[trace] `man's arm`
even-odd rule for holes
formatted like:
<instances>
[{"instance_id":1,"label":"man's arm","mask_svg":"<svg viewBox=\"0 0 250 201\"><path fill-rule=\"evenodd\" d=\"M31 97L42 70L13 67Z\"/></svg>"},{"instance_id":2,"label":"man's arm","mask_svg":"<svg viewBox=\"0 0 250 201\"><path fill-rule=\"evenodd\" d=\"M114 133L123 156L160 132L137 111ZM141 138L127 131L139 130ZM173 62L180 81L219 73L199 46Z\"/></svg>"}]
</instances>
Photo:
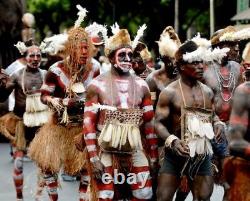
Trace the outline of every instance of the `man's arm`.
<instances>
[{"instance_id":1,"label":"man's arm","mask_svg":"<svg viewBox=\"0 0 250 201\"><path fill-rule=\"evenodd\" d=\"M160 94L158 102L156 108L155 123L155 127L158 135L164 140L165 140L171 135L168 130L164 124L164 122L166 123L170 113L169 105L171 101L171 94L172 94L168 87L167 89L166 87Z\"/></svg>"},{"instance_id":2,"label":"man's arm","mask_svg":"<svg viewBox=\"0 0 250 201\"><path fill-rule=\"evenodd\" d=\"M170 107L169 107L172 101L174 95L174 91L172 87L167 87L160 94L156 109L156 120L155 127L158 135L164 140L165 140L165 147L170 148L174 151L179 155L184 157L188 157L189 155L189 150L188 146L175 135L174 134L170 134L167 128L164 124L165 123L166 123L168 118L170 114Z\"/></svg>"},{"instance_id":3,"label":"man's arm","mask_svg":"<svg viewBox=\"0 0 250 201\"><path fill-rule=\"evenodd\" d=\"M97 144L97 135L96 130L98 118L98 109L92 105L98 103L98 92L97 88L93 85L90 84L87 90L86 100L85 105L84 111L83 132L84 138L90 161L93 167L93 173L96 179L101 179L102 176L105 170L105 168L100 159L98 155Z\"/></svg>"},{"instance_id":4,"label":"man's arm","mask_svg":"<svg viewBox=\"0 0 250 201\"><path fill-rule=\"evenodd\" d=\"M144 133L146 138L147 144L149 148L150 161L153 162L159 161L158 160L158 142L157 138L158 138L155 132L154 123L154 114L152 102L150 93L148 88L146 88L145 94L144 98L142 102L143 115L144 125Z\"/></svg>"},{"instance_id":5,"label":"man's arm","mask_svg":"<svg viewBox=\"0 0 250 201\"><path fill-rule=\"evenodd\" d=\"M245 83L247 84L243 84L236 88L235 93L233 99L233 105L231 114L230 119L230 128L229 132L230 140L229 148L232 155L239 156L246 159L250 160L250 143L245 140L244 137L247 133L247 129L249 126L249 117L248 119L249 111L249 106L250 88L249 83Z\"/></svg>"},{"instance_id":6,"label":"man's arm","mask_svg":"<svg viewBox=\"0 0 250 201\"><path fill-rule=\"evenodd\" d=\"M210 100L212 104L212 109L213 113L212 122L215 135L215 138L217 142L221 142L222 140L226 138L225 133L225 128L226 126L224 122L222 122L216 114L215 111L214 98L214 94L211 88L207 85L206 84L208 91L208 95Z\"/></svg>"},{"instance_id":7,"label":"man's arm","mask_svg":"<svg viewBox=\"0 0 250 201\"><path fill-rule=\"evenodd\" d=\"M154 72L150 73L148 77L145 79L147 80L145 80L148 85L150 91L152 103L154 107L156 104L157 99L156 94L156 87L157 89L155 82L153 78L153 73Z\"/></svg>"},{"instance_id":8,"label":"man's arm","mask_svg":"<svg viewBox=\"0 0 250 201\"><path fill-rule=\"evenodd\" d=\"M1 70L0 77L0 94L1 94L0 98L0 102L2 102L6 101L9 96L15 87L16 85L16 76L18 75L14 74L10 77L8 77L8 75L4 72Z\"/></svg>"},{"instance_id":9,"label":"man's arm","mask_svg":"<svg viewBox=\"0 0 250 201\"><path fill-rule=\"evenodd\" d=\"M94 86L90 84L90 85L87 90L85 106L84 111L84 119L83 132L84 138L89 156L91 162L95 162L99 160L100 160L98 156L97 149L97 140L96 129L97 125L98 109L92 105L98 103L98 94L95 86Z\"/></svg>"}]
</instances>

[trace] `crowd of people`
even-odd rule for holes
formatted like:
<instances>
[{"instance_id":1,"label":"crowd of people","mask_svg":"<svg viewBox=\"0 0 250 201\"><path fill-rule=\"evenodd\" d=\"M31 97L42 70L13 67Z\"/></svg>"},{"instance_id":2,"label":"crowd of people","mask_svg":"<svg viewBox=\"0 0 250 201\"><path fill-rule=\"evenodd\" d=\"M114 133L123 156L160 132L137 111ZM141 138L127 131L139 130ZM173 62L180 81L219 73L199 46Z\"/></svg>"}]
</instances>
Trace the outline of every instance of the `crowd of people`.
<instances>
[{"instance_id":1,"label":"crowd of people","mask_svg":"<svg viewBox=\"0 0 250 201\"><path fill-rule=\"evenodd\" d=\"M11 65L0 71L0 102L8 100L13 106L8 113L0 117L0 132L10 140L13 151L13 179L16 191L16 200L23 201L23 158L27 155L34 161L38 168L38 176L36 200L40 200L42 189L46 188L50 201L58 201L58 175L61 170L71 176L79 176L79 201L88 201L130 200L135 201L149 200L170 201L175 197L176 201L185 200L190 190L195 201L210 200L215 183L224 187L224 201L250 201L250 179L249 164L250 155L249 120L250 112L250 32L249 28L238 30L231 26L216 31L210 39L202 38L198 32L195 37L182 42L173 28L167 25L157 41L161 58L160 69L155 70L155 61L142 37L147 28L145 24L138 28L137 34L131 37L127 29L120 28L116 22L111 28L112 35L108 36L108 27L95 22L86 27L80 26L88 11L77 4L79 18L67 32L46 38L39 46L34 40L34 29L30 29L29 36L16 44L21 56ZM42 57L46 56L48 69L43 70ZM116 174L125 175L119 182Z\"/></svg>"}]
</instances>

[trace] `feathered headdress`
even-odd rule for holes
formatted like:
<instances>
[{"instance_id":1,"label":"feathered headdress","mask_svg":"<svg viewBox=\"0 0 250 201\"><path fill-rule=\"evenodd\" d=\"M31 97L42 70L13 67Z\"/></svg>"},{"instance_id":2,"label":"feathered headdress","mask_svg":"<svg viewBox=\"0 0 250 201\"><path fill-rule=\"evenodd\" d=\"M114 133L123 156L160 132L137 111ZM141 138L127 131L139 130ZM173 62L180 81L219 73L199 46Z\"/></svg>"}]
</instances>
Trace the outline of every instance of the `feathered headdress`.
<instances>
[{"instance_id":1,"label":"feathered headdress","mask_svg":"<svg viewBox=\"0 0 250 201\"><path fill-rule=\"evenodd\" d=\"M217 48L212 49L210 48L204 48L204 46L200 46L193 41L194 40L190 40L186 42L179 48L179 49L176 54L176 60L179 61L183 60L184 61L189 63L196 62L202 62L206 63L213 62L218 62L220 63L223 58L224 57L228 54L226 53L231 49L227 48L221 48L223 49Z\"/></svg>"},{"instance_id":2,"label":"feathered headdress","mask_svg":"<svg viewBox=\"0 0 250 201\"><path fill-rule=\"evenodd\" d=\"M85 28L86 31L89 35L93 44L96 45L100 45L104 43L108 39L107 34L107 30L106 25L97 24L95 21L94 23L93 23Z\"/></svg>"},{"instance_id":3,"label":"feathered headdress","mask_svg":"<svg viewBox=\"0 0 250 201\"><path fill-rule=\"evenodd\" d=\"M201 38L200 33L196 33L198 34L190 40L194 42L200 47L202 47L206 48L206 49L211 47L211 41L210 41L205 38Z\"/></svg>"},{"instance_id":4,"label":"feathered headdress","mask_svg":"<svg viewBox=\"0 0 250 201\"><path fill-rule=\"evenodd\" d=\"M180 40L178 36L175 32L172 26L167 26L169 27L166 27L160 36L160 37L159 41L155 41L158 43L159 47L159 52L161 56L166 56L172 58L174 58L176 52L181 44Z\"/></svg>"},{"instance_id":5,"label":"feathered headdress","mask_svg":"<svg viewBox=\"0 0 250 201\"><path fill-rule=\"evenodd\" d=\"M235 41L247 40L250 39L250 28L248 27L249 28L245 28L238 31L234 33L233 37Z\"/></svg>"},{"instance_id":6,"label":"feathered headdress","mask_svg":"<svg viewBox=\"0 0 250 201\"><path fill-rule=\"evenodd\" d=\"M216 45L222 42L226 42L226 41L228 42L233 41L233 35L236 31L236 30L233 26L229 26L227 27L219 30L214 33L210 40L212 45Z\"/></svg>"},{"instance_id":7,"label":"feathered headdress","mask_svg":"<svg viewBox=\"0 0 250 201\"><path fill-rule=\"evenodd\" d=\"M78 15L78 18L75 22L74 28L75 26L75 28L80 27L82 22L83 22L85 17L86 17L88 11L80 5L78 5L80 4L76 5L76 8L80 11L76 14Z\"/></svg>"},{"instance_id":8,"label":"feathered headdress","mask_svg":"<svg viewBox=\"0 0 250 201\"><path fill-rule=\"evenodd\" d=\"M57 34L59 35L55 35L48 38L45 38L41 45L40 46L41 50L43 53L47 53L51 55L55 55L59 53L57 52L63 51L65 49L65 45L68 39L68 35L66 34Z\"/></svg>"},{"instance_id":9,"label":"feathered headdress","mask_svg":"<svg viewBox=\"0 0 250 201\"><path fill-rule=\"evenodd\" d=\"M138 53L143 60L144 61L146 62L151 60L152 58L152 56L147 47L146 44L142 43L143 42L138 41L138 43L136 47L133 52L134 55L138 55Z\"/></svg>"},{"instance_id":10,"label":"feathered headdress","mask_svg":"<svg viewBox=\"0 0 250 201\"><path fill-rule=\"evenodd\" d=\"M118 26L117 21L115 24L111 26L111 30L113 34L113 36L110 36L105 42L105 47L104 51L106 56L108 57L111 53L120 48L125 47L130 47L132 48L131 44L132 44L129 33L128 33L127 29L120 29L119 24Z\"/></svg>"},{"instance_id":11,"label":"feathered headdress","mask_svg":"<svg viewBox=\"0 0 250 201\"><path fill-rule=\"evenodd\" d=\"M17 44L13 45L16 47L20 53L22 55L26 52L28 48L27 47L24 42L18 41Z\"/></svg>"}]
</instances>

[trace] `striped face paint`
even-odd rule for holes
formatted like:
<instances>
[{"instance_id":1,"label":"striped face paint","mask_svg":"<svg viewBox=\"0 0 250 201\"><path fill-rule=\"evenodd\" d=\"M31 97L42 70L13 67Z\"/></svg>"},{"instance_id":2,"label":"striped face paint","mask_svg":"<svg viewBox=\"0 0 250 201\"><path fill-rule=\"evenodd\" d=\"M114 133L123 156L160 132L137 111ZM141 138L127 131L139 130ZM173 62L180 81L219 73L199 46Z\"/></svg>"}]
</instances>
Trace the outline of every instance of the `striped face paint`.
<instances>
[{"instance_id":1,"label":"striped face paint","mask_svg":"<svg viewBox=\"0 0 250 201\"><path fill-rule=\"evenodd\" d=\"M115 62L114 66L121 71L125 73L127 73L132 67L132 54L133 56L131 48L122 48L118 50L117 50L115 54Z\"/></svg>"}]
</instances>

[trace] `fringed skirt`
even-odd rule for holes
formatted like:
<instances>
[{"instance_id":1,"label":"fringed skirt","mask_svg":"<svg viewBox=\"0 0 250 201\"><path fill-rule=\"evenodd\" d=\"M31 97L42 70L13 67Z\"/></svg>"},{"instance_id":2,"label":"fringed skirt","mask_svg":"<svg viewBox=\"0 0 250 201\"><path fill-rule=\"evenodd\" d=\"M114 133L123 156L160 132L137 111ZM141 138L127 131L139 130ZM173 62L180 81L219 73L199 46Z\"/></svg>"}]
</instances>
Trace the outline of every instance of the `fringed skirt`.
<instances>
[{"instance_id":1,"label":"fringed skirt","mask_svg":"<svg viewBox=\"0 0 250 201\"><path fill-rule=\"evenodd\" d=\"M12 112L6 114L0 118L0 133L6 137L8 139L9 139L13 146L15 146L17 150L25 150L26 148L25 129L22 118L19 117Z\"/></svg>"},{"instance_id":2,"label":"fringed skirt","mask_svg":"<svg viewBox=\"0 0 250 201\"><path fill-rule=\"evenodd\" d=\"M82 133L82 125L76 126L67 126L57 125L49 122L40 129L31 143L28 150L28 154L32 160L34 160L40 168L44 171L49 171L53 173L58 173L61 168L63 168L65 172L71 175L74 175L84 169L85 165L86 152L81 152L77 150L74 142L74 138L78 135Z\"/></svg>"},{"instance_id":3,"label":"fringed skirt","mask_svg":"<svg viewBox=\"0 0 250 201\"><path fill-rule=\"evenodd\" d=\"M226 160L224 164L224 171L225 177L227 181L230 186L229 195L229 201L250 201L250 161L245 160L237 157L231 157L227 159Z\"/></svg>"}]
</instances>

